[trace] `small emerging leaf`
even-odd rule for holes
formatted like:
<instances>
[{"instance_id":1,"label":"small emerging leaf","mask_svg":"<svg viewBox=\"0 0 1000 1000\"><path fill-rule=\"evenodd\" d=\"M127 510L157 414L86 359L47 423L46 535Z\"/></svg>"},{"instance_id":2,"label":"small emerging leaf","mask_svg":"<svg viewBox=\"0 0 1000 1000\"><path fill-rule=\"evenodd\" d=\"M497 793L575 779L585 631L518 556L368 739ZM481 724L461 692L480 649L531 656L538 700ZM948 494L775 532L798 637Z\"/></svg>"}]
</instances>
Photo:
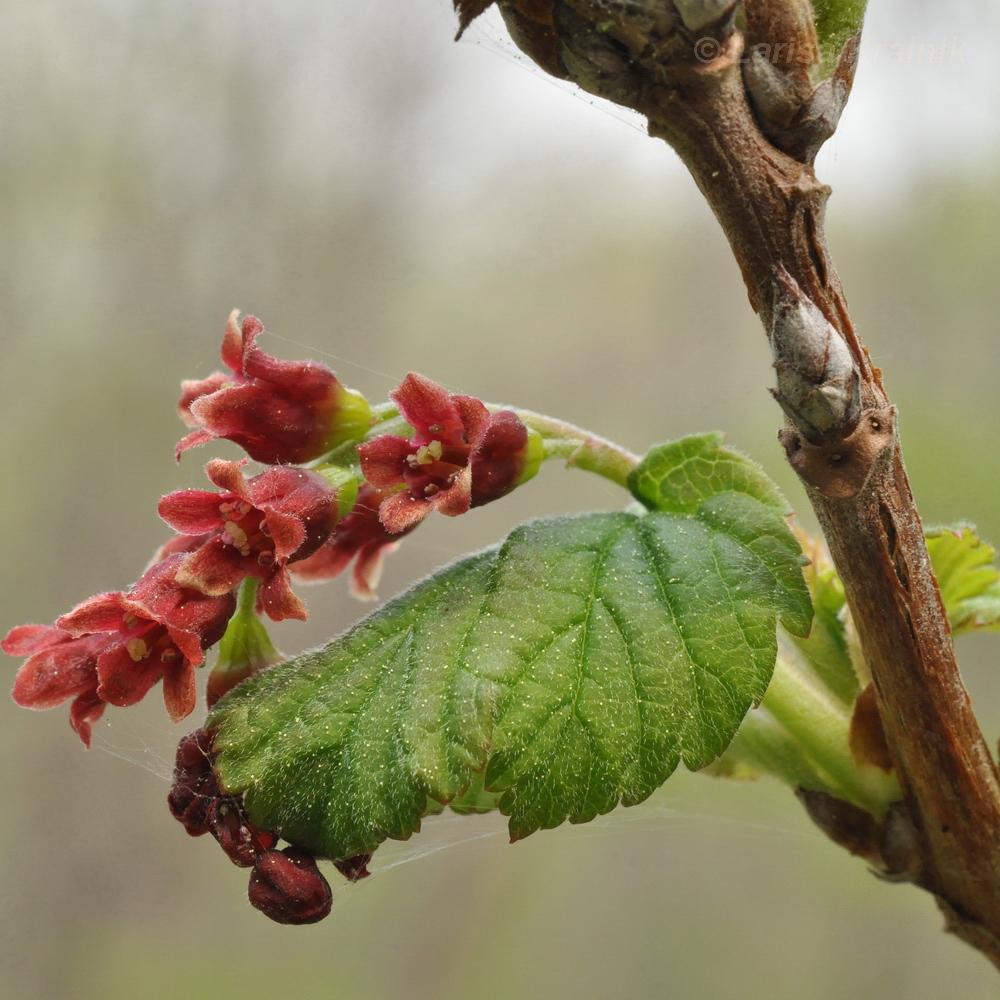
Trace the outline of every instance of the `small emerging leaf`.
<instances>
[{"instance_id":1,"label":"small emerging leaf","mask_svg":"<svg viewBox=\"0 0 1000 1000\"><path fill-rule=\"evenodd\" d=\"M749 708L764 695L775 661L777 619L796 635L808 631L812 608L801 572L801 550L782 517L786 505L760 471L712 438L702 448L660 449L647 459L647 482L675 484L658 490L665 509L645 514L602 513L534 521L515 530L503 545L461 560L413 587L324 648L295 658L241 685L219 704L208 724L217 726L218 767L226 790L242 793L254 821L317 855L340 858L370 851L386 838L407 838L438 802L466 812L490 809L497 798L515 839L566 821L585 822L618 806L642 802L683 762L692 770L703 767L724 752ZM671 474L671 454L688 470L679 478Z\"/></svg>"},{"instance_id":2,"label":"small emerging leaf","mask_svg":"<svg viewBox=\"0 0 1000 1000\"><path fill-rule=\"evenodd\" d=\"M651 450L629 477L629 486L636 498L650 509L692 514L704 500L723 492L741 493L784 514L788 513L788 505L778 489L758 465L736 451L724 446L724 434L717 432L700 435L692 435Z\"/></svg>"},{"instance_id":3,"label":"small emerging leaf","mask_svg":"<svg viewBox=\"0 0 1000 1000\"><path fill-rule=\"evenodd\" d=\"M820 537L813 537L799 529L795 531L809 563L803 572L811 594L815 615L812 629L807 637L794 639L795 644L824 685L846 705L852 706L861 689L857 673L850 654L843 615L846 601L842 583L834 568L824 542Z\"/></svg>"},{"instance_id":4,"label":"small emerging leaf","mask_svg":"<svg viewBox=\"0 0 1000 1000\"><path fill-rule=\"evenodd\" d=\"M996 549L981 539L973 526L961 524L953 527L928 529L926 535L928 549L954 636L979 629L1000 630L1000 573L994 563Z\"/></svg>"},{"instance_id":5,"label":"small emerging leaf","mask_svg":"<svg viewBox=\"0 0 1000 1000\"><path fill-rule=\"evenodd\" d=\"M816 27L823 58L823 76L828 76L832 71L846 43L862 30L868 0L813 0Z\"/></svg>"}]
</instances>

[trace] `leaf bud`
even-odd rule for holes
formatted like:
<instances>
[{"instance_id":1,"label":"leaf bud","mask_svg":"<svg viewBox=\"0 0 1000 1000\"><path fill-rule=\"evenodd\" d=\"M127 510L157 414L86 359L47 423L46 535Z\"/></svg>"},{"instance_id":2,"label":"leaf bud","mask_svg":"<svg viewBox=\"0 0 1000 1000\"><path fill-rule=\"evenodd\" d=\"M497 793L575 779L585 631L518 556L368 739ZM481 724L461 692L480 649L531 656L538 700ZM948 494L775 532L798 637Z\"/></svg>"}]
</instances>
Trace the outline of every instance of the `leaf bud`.
<instances>
[{"instance_id":1,"label":"leaf bud","mask_svg":"<svg viewBox=\"0 0 1000 1000\"><path fill-rule=\"evenodd\" d=\"M792 422L811 444L821 444L825 435L833 432L847 433L854 428L860 416L860 378L857 366L848 346L838 332L802 290L785 268L779 265L775 272L774 286L775 294L770 340L777 378L777 388L771 391Z\"/></svg>"}]
</instances>

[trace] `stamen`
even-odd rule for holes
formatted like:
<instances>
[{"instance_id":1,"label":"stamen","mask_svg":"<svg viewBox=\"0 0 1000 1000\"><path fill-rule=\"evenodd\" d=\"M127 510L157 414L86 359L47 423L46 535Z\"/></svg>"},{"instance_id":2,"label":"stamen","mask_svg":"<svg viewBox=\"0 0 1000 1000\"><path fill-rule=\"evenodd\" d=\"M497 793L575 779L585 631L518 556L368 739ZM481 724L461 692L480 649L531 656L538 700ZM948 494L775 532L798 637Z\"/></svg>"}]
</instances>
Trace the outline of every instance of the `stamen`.
<instances>
[{"instance_id":1,"label":"stamen","mask_svg":"<svg viewBox=\"0 0 1000 1000\"><path fill-rule=\"evenodd\" d=\"M426 485L423 492L426 497L429 497L434 495L440 491L440 487L435 484L431 483L431 484Z\"/></svg>"},{"instance_id":2,"label":"stamen","mask_svg":"<svg viewBox=\"0 0 1000 1000\"><path fill-rule=\"evenodd\" d=\"M135 638L124 644L129 655L134 662L139 662L150 655L150 650L145 641L139 638Z\"/></svg>"},{"instance_id":3,"label":"stamen","mask_svg":"<svg viewBox=\"0 0 1000 1000\"><path fill-rule=\"evenodd\" d=\"M171 662L177 660L181 655L179 651L175 647L171 646L163 650L160 657L162 662Z\"/></svg>"},{"instance_id":4,"label":"stamen","mask_svg":"<svg viewBox=\"0 0 1000 1000\"><path fill-rule=\"evenodd\" d=\"M440 440L435 439L427 445L420 446L415 453L407 456L407 460L411 467L415 469L423 465L428 465L440 459L443 453L443 446Z\"/></svg>"},{"instance_id":5,"label":"stamen","mask_svg":"<svg viewBox=\"0 0 1000 1000\"><path fill-rule=\"evenodd\" d=\"M138 619L135 615L128 613L123 616L123 623L127 630L134 629L138 623Z\"/></svg>"},{"instance_id":6,"label":"stamen","mask_svg":"<svg viewBox=\"0 0 1000 1000\"><path fill-rule=\"evenodd\" d=\"M266 568L271 566L275 561L275 553L272 551L266 550L258 554L257 561L260 566Z\"/></svg>"},{"instance_id":7,"label":"stamen","mask_svg":"<svg viewBox=\"0 0 1000 1000\"><path fill-rule=\"evenodd\" d=\"M238 547L244 547L247 543L247 534L240 526L233 521L227 521L223 527L223 533L229 536L228 540Z\"/></svg>"}]
</instances>

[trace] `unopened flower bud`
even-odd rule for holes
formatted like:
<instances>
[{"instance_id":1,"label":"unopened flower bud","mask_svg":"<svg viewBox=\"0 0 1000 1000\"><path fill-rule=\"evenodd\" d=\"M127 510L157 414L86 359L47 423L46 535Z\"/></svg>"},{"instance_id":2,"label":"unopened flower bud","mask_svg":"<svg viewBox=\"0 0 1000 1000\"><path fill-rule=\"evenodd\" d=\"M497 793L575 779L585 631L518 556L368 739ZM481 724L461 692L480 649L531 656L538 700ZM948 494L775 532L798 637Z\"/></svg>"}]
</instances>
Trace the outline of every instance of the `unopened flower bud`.
<instances>
[{"instance_id":1,"label":"unopened flower bud","mask_svg":"<svg viewBox=\"0 0 1000 1000\"><path fill-rule=\"evenodd\" d=\"M254 866L260 856L273 849L279 837L273 832L259 830L248 817L240 799L234 796L223 796L216 800L208 811L207 820L210 831L229 858L239 867L249 868Z\"/></svg>"},{"instance_id":2,"label":"unopened flower bud","mask_svg":"<svg viewBox=\"0 0 1000 1000\"><path fill-rule=\"evenodd\" d=\"M216 372L204 380L183 382L178 411L185 423L197 428L178 444L177 457L185 450L223 437L243 447L252 458L267 464L294 464L312 460L349 441L360 440L371 424L371 409L362 394L344 387L326 366L313 361L285 361L270 356L256 346L256 338L264 331L261 322L252 316L238 323L238 310L230 315L220 355L232 374Z\"/></svg>"},{"instance_id":3,"label":"unopened flower bud","mask_svg":"<svg viewBox=\"0 0 1000 1000\"><path fill-rule=\"evenodd\" d=\"M242 583L237 612L230 621L226 632L220 641L218 658L210 674L206 689L207 707L212 708L219 699L244 680L282 661L284 657L272 643L266 627L254 610L258 585L256 580L249 578Z\"/></svg>"},{"instance_id":4,"label":"unopened flower bud","mask_svg":"<svg viewBox=\"0 0 1000 1000\"><path fill-rule=\"evenodd\" d=\"M304 852L290 847L281 851L269 850L258 858L250 877L248 893L250 904L276 922L284 924L307 924L317 922L328 915L332 906L332 892L328 882L319 871L314 858Z\"/></svg>"},{"instance_id":5,"label":"unopened flower bud","mask_svg":"<svg viewBox=\"0 0 1000 1000\"><path fill-rule=\"evenodd\" d=\"M215 731L200 729L185 736L178 745L172 786L168 795L168 805L172 814L185 828L190 836L199 836L209 831L208 814L213 804L221 793L214 767L215 754L212 748Z\"/></svg>"}]
</instances>

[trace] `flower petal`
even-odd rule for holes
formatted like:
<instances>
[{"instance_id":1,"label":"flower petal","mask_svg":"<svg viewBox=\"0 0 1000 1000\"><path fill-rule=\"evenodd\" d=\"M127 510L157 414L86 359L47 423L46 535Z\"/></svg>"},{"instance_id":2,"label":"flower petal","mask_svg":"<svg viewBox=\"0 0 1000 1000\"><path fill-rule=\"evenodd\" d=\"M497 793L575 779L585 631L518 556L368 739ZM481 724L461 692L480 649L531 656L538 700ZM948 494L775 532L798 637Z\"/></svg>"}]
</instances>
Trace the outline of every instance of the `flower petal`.
<instances>
[{"instance_id":1,"label":"flower petal","mask_svg":"<svg viewBox=\"0 0 1000 1000\"><path fill-rule=\"evenodd\" d=\"M124 612L121 592L111 592L94 596L81 603L68 613L56 619L56 626L77 637L92 633L116 631L120 628Z\"/></svg>"},{"instance_id":2,"label":"flower petal","mask_svg":"<svg viewBox=\"0 0 1000 1000\"><path fill-rule=\"evenodd\" d=\"M192 432L184 437L175 447L175 458L179 462L182 453L191 448L204 445L216 439L219 435L205 429L200 429Z\"/></svg>"},{"instance_id":3,"label":"flower petal","mask_svg":"<svg viewBox=\"0 0 1000 1000\"><path fill-rule=\"evenodd\" d=\"M306 539L306 529L301 520L293 515L271 511L266 516L266 522L274 544L274 553L277 560L282 562L287 560L302 546Z\"/></svg>"},{"instance_id":4,"label":"flower petal","mask_svg":"<svg viewBox=\"0 0 1000 1000\"><path fill-rule=\"evenodd\" d=\"M214 372L204 380L185 380L181 382L182 394L177 406L177 413L186 425L194 427L198 426L198 422L191 413L190 408L192 403L199 398L217 391L228 382L232 381L233 376L220 372Z\"/></svg>"},{"instance_id":5,"label":"flower petal","mask_svg":"<svg viewBox=\"0 0 1000 1000\"><path fill-rule=\"evenodd\" d=\"M467 512L471 506L471 496L472 468L467 465L459 471L453 484L448 489L444 490L430 498L430 503L434 509L447 516L458 516Z\"/></svg>"},{"instance_id":6,"label":"flower petal","mask_svg":"<svg viewBox=\"0 0 1000 1000\"><path fill-rule=\"evenodd\" d=\"M308 614L305 604L292 591L288 570L282 566L263 581L258 591L257 606L258 613L265 612L274 622L288 619L307 620Z\"/></svg>"},{"instance_id":7,"label":"flower petal","mask_svg":"<svg viewBox=\"0 0 1000 1000\"><path fill-rule=\"evenodd\" d=\"M221 596L234 589L247 575L247 561L233 545L226 544L215 536L197 550L186 556L177 571L176 580L180 587L193 588L208 596Z\"/></svg>"},{"instance_id":8,"label":"flower petal","mask_svg":"<svg viewBox=\"0 0 1000 1000\"><path fill-rule=\"evenodd\" d=\"M401 384L389 394L407 421L416 429L426 431L432 425L455 419L458 415L451 396L443 386L418 373L410 372Z\"/></svg>"},{"instance_id":9,"label":"flower petal","mask_svg":"<svg viewBox=\"0 0 1000 1000\"><path fill-rule=\"evenodd\" d=\"M171 720L176 723L191 714L196 705L197 697L194 667L189 663L185 662L178 667L167 670L164 675L163 682L163 691L164 703Z\"/></svg>"},{"instance_id":10,"label":"flower petal","mask_svg":"<svg viewBox=\"0 0 1000 1000\"><path fill-rule=\"evenodd\" d=\"M235 495L247 503L253 503L242 470L247 464L247 460L229 461L221 459L213 459L207 463L205 470L208 477L215 485Z\"/></svg>"},{"instance_id":11,"label":"flower petal","mask_svg":"<svg viewBox=\"0 0 1000 1000\"><path fill-rule=\"evenodd\" d=\"M99 720L103 714L107 703L97 695L96 691L88 691L79 695L74 701L70 709L70 724L88 750L91 746L92 724Z\"/></svg>"},{"instance_id":12,"label":"flower petal","mask_svg":"<svg viewBox=\"0 0 1000 1000\"><path fill-rule=\"evenodd\" d=\"M482 441L491 419L489 411L479 398L468 396L453 396L452 401L459 413L465 432L465 437L471 448L475 449Z\"/></svg>"},{"instance_id":13,"label":"flower petal","mask_svg":"<svg viewBox=\"0 0 1000 1000\"><path fill-rule=\"evenodd\" d=\"M381 435L356 447L360 458L362 473L367 481L374 487L383 489L404 485L403 473L405 469L408 455L415 450L413 444L407 439L397 435Z\"/></svg>"},{"instance_id":14,"label":"flower petal","mask_svg":"<svg viewBox=\"0 0 1000 1000\"><path fill-rule=\"evenodd\" d=\"M158 505L159 516L172 528L183 535L201 535L221 528L224 522L220 509L220 503L222 499L218 493L198 490L185 490L171 493L162 497Z\"/></svg>"},{"instance_id":15,"label":"flower petal","mask_svg":"<svg viewBox=\"0 0 1000 1000\"><path fill-rule=\"evenodd\" d=\"M135 662L123 643L115 643L98 658L97 665L98 680L97 695L105 701L118 707L128 707L141 701L162 675L162 664L149 658Z\"/></svg>"},{"instance_id":16,"label":"flower petal","mask_svg":"<svg viewBox=\"0 0 1000 1000\"><path fill-rule=\"evenodd\" d=\"M398 534L414 527L428 515L432 508L430 500L422 499L412 499L406 492L401 492L392 495L383 501L380 507L379 515L381 522L390 533Z\"/></svg>"}]
</instances>

